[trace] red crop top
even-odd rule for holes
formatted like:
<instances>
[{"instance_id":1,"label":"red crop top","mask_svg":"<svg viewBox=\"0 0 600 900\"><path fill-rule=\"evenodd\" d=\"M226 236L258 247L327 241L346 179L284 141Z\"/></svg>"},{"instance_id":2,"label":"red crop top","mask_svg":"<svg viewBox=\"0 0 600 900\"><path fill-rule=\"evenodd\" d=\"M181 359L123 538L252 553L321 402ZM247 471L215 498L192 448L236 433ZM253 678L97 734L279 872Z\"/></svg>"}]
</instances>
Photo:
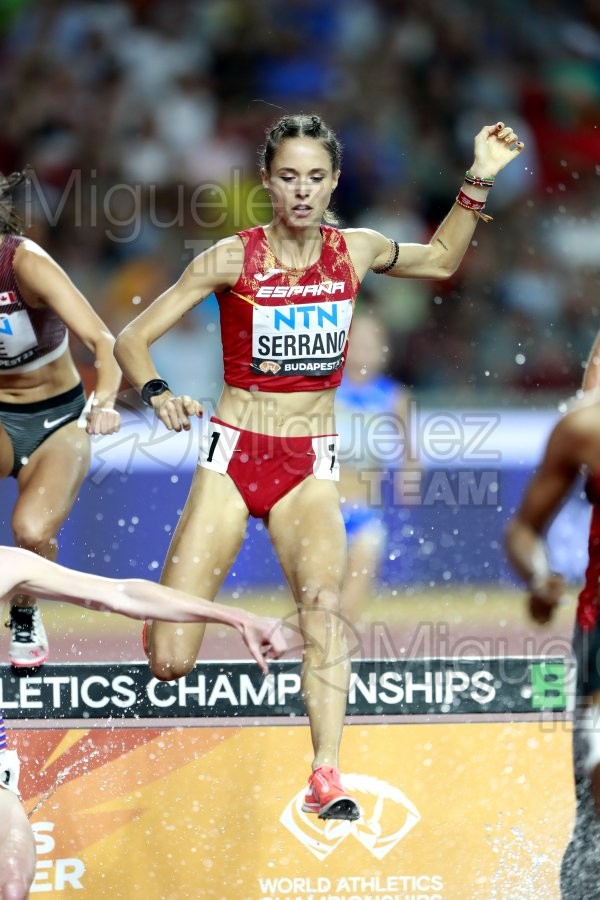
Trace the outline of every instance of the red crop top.
<instances>
[{"instance_id":1,"label":"red crop top","mask_svg":"<svg viewBox=\"0 0 600 900\"><path fill-rule=\"evenodd\" d=\"M220 313L225 383L249 390L281 392L313 391L336 387L340 384L346 357L348 336L359 284L343 235L336 228L321 225L323 243L320 259L304 271L285 268L275 257L269 246L262 226L241 231L239 235L244 245L244 261L241 275L233 288L217 294Z\"/></svg>"}]
</instances>

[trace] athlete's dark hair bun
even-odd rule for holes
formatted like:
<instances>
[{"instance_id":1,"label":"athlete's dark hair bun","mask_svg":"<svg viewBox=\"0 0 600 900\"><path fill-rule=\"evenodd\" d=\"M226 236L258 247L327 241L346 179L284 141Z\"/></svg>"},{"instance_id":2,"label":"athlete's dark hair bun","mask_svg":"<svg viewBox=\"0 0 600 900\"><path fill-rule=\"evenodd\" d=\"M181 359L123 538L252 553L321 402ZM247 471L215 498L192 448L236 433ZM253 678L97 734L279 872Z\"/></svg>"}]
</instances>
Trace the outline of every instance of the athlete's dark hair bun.
<instances>
[{"instance_id":1,"label":"athlete's dark hair bun","mask_svg":"<svg viewBox=\"0 0 600 900\"><path fill-rule=\"evenodd\" d=\"M21 235L23 232L23 224L19 215L15 210L13 202L12 194L15 189L29 180L29 173L27 169L23 171L17 171L7 175L0 174L0 233Z\"/></svg>"},{"instance_id":2,"label":"athlete's dark hair bun","mask_svg":"<svg viewBox=\"0 0 600 900\"><path fill-rule=\"evenodd\" d=\"M288 138L301 137L308 137L320 140L327 151L334 171L339 170L341 162L341 145L335 134L318 115L285 115L267 131L265 145L259 150L259 162L262 167L269 171L274 154L283 141Z\"/></svg>"}]
</instances>

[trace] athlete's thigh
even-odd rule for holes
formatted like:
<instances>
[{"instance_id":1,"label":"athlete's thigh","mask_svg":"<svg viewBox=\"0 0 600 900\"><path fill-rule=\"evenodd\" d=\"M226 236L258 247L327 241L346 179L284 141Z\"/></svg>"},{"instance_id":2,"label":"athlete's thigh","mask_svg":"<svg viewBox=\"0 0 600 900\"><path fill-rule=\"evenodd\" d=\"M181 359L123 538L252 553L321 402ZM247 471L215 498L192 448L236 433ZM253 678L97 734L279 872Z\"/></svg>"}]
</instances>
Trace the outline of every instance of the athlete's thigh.
<instances>
[{"instance_id":1,"label":"athlete's thigh","mask_svg":"<svg viewBox=\"0 0 600 900\"><path fill-rule=\"evenodd\" d=\"M13 519L21 515L40 517L45 521L51 520L57 525L61 524L70 512L89 469L90 461L90 438L75 422L71 422L50 435L31 455L28 462L19 472L17 479L19 495L13 514Z\"/></svg>"},{"instance_id":2,"label":"athlete's thigh","mask_svg":"<svg viewBox=\"0 0 600 900\"><path fill-rule=\"evenodd\" d=\"M10 475L14 464L14 453L12 443L5 429L0 424L0 479L4 478Z\"/></svg>"},{"instance_id":3,"label":"athlete's thigh","mask_svg":"<svg viewBox=\"0 0 600 900\"><path fill-rule=\"evenodd\" d=\"M184 509L179 521L164 564L162 582L172 587L212 599L216 594L237 554L244 537L249 513L240 495L230 477L197 467Z\"/></svg>"},{"instance_id":4,"label":"athlete's thigh","mask_svg":"<svg viewBox=\"0 0 600 900\"><path fill-rule=\"evenodd\" d=\"M269 515L268 528L273 545L297 602L302 602L302 596L324 586L339 592L344 577L346 562L346 535L335 482L316 479L311 475L276 503Z\"/></svg>"},{"instance_id":5,"label":"athlete's thigh","mask_svg":"<svg viewBox=\"0 0 600 900\"><path fill-rule=\"evenodd\" d=\"M249 512L230 476L197 467L188 498L171 543L161 575L161 583L213 601L239 551L245 535ZM203 624L178 625L155 621L152 626L152 641L167 639L173 647L184 639L186 643L197 640L198 647L205 629Z\"/></svg>"}]
</instances>

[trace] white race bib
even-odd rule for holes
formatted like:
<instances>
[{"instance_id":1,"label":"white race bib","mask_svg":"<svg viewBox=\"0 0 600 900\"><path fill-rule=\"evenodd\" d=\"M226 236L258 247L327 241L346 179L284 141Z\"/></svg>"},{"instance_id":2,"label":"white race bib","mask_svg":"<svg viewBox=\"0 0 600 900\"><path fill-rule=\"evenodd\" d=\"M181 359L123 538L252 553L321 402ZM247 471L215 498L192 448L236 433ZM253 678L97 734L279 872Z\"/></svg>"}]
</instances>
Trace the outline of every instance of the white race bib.
<instances>
[{"instance_id":1,"label":"white race bib","mask_svg":"<svg viewBox=\"0 0 600 900\"><path fill-rule=\"evenodd\" d=\"M18 784L20 769L20 763L16 751L12 750L5 750L0 756L0 788L4 788L9 790L19 796Z\"/></svg>"},{"instance_id":2,"label":"white race bib","mask_svg":"<svg viewBox=\"0 0 600 900\"><path fill-rule=\"evenodd\" d=\"M338 434L332 435L323 435L312 438L312 447L316 457L313 466L313 473L315 477L320 480L326 480L339 481L339 473L340 469L338 447Z\"/></svg>"},{"instance_id":3,"label":"white race bib","mask_svg":"<svg viewBox=\"0 0 600 900\"><path fill-rule=\"evenodd\" d=\"M253 308L252 337L252 370L265 375L296 375L320 377L330 374L340 368L352 318L353 308L352 300L339 300L280 306L257 306Z\"/></svg>"},{"instance_id":4,"label":"white race bib","mask_svg":"<svg viewBox=\"0 0 600 900\"><path fill-rule=\"evenodd\" d=\"M0 363L4 361L15 361L37 346L37 339L28 314L27 310L19 310L8 315L0 311Z\"/></svg>"},{"instance_id":5,"label":"white race bib","mask_svg":"<svg viewBox=\"0 0 600 900\"><path fill-rule=\"evenodd\" d=\"M221 474L225 474L232 456L240 437L240 430L232 428L220 422L208 421L203 420L200 438L199 458L198 463L201 467L213 470Z\"/></svg>"}]
</instances>

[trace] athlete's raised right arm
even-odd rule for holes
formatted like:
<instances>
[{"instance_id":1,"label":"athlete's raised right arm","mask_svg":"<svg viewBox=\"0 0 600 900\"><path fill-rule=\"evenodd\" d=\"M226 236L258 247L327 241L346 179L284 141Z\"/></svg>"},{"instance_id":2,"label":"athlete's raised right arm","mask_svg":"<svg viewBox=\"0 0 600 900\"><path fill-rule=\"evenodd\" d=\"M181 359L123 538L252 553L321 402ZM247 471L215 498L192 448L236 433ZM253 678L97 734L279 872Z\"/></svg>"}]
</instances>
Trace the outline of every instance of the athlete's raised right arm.
<instances>
[{"instance_id":1,"label":"athlete's raised right arm","mask_svg":"<svg viewBox=\"0 0 600 900\"><path fill-rule=\"evenodd\" d=\"M243 262L243 246L240 237L232 236L219 242L213 247L195 257L175 284L166 290L121 331L116 340L114 354L125 376L138 391L149 381L163 377L156 370L150 352L151 345L174 326L178 320L212 293L234 285L241 274ZM185 395L177 397L170 391L166 391L153 401L153 407L166 426L175 430L190 427L188 416L197 414L201 411L198 402Z\"/></svg>"}]
</instances>

